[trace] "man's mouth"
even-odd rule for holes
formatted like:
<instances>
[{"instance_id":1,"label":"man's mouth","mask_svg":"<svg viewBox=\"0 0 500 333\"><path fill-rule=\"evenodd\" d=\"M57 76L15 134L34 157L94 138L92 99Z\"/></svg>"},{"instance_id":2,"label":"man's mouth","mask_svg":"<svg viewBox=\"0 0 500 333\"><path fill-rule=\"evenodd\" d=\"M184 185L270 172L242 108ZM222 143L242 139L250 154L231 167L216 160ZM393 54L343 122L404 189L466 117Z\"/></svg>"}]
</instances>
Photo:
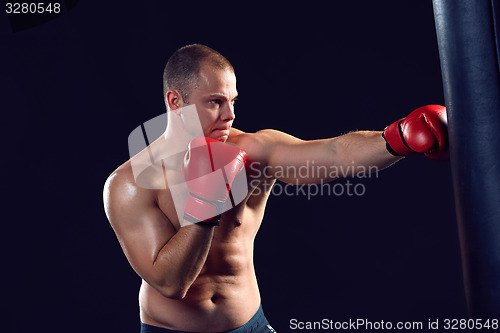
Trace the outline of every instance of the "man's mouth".
<instances>
[{"instance_id":1,"label":"man's mouth","mask_svg":"<svg viewBox=\"0 0 500 333\"><path fill-rule=\"evenodd\" d=\"M218 140L222 139L226 140L229 135L230 129L228 128L217 128L213 130L212 133L213 138Z\"/></svg>"}]
</instances>

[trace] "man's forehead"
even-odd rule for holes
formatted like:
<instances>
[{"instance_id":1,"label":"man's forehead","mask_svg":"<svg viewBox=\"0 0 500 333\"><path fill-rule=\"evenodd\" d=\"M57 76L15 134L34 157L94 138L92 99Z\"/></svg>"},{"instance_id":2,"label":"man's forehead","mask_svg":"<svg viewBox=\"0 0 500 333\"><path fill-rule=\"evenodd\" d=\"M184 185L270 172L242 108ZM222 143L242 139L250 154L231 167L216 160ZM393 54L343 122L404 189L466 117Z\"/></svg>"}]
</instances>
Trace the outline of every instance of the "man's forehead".
<instances>
[{"instance_id":1,"label":"man's forehead","mask_svg":"<svg viewBox=\"0 0 500 333\"><path fill-rule=\"evenodd\" d=\"M218 92L210 93L207 94L207 97L212 98L216 98L223 99L232 100L237 98L238 94L236 90L230 94L222 93Z\"/></svg>"},{"instance_id":2,"label":"man's forehead","mask_svg":"<svg viewBox=\"0 0 500 333\"><path fill-rule=\"evenodd\" d=\"M199 82L198 86L205 94L223 97L232 98L237 94L236 87L236 78L234 73L230 70L226 69L227 70L205 68L201 67L199 75Z\"/></svg>"},{"instance_id":3,"label":"man's forehead","mask_svg":"<svg viewBox=\"0 0 500 333\"><path fill-rule=\"evenodd\" d=\"M235 73L229 68L221 69L209 64L204 64L200 66L199 76L206 79L223 78L227 80L236 80Z\"/></svg>"}]
</instances>

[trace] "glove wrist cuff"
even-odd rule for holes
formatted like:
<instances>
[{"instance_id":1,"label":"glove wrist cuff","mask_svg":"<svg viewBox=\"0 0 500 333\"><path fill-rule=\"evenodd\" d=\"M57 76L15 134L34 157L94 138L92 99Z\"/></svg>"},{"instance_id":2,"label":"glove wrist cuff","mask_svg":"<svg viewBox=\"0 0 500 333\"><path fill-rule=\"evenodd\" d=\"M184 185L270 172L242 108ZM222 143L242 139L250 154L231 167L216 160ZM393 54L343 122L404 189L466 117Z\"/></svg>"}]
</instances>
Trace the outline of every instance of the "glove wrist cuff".
<instances>
[{"instance_id":1,"label":"glove wrist cuff","mask_svg":"<svg viewBox=\"0 0 500 333\"><path fill-rule=\"evenodd\" d=\"M223 206L223 202L211 201L207 200L196 195L190 192L184 213L184 220L191 223L196 223L202 225L210 225L212 226L219 225L219 219L220 221Z\"/></svg>"},{"instance_id":2,"label":"glove wrist cuff","mask_svg":"<svg viewBox=\"0 0 500 333\"><path fill-rule=\"evenodd\" d=\"M389 153L395 156L407 156L412 154L415 152L409 148L403 136L400 125L403 119L397 121L386 127L382 135L386 142L386 147Z\"/></svg>"}]
</instances>

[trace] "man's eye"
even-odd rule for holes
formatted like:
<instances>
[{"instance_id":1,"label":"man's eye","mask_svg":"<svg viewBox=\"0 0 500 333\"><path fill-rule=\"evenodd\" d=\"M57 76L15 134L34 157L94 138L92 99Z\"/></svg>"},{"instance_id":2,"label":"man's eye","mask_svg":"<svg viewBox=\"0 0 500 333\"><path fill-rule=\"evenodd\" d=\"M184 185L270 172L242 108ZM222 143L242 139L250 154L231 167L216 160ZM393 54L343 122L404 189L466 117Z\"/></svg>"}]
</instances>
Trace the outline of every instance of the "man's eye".
<instances>
[{"instance_id":1,"label":"man's eye","mask_svg":"<svg viewBox=\"0 0 500 333\"><path fill-rule=\"evenodd\" d=\"M209 102L212 104L221 104L221 100L219 99L214 99Z\"/></svg>"}]
</instances>

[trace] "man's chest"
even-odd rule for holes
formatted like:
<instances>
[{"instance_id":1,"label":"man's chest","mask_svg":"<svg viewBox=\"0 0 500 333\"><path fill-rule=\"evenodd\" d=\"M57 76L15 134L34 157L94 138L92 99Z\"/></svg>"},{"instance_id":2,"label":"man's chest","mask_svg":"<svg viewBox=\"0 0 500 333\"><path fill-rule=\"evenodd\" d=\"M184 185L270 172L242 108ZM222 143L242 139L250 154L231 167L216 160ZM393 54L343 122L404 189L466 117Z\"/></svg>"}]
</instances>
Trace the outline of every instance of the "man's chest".
<instances>
[{"instance_id":1,"label":"man's chest","mask_svg":"<svg viewBox=\"0 0 500 333\"><path fill-rule=\"evenodd\" d=\"M255 197L250 192L241 200L235 203L234 198L230 197L226 203L220 219L220 224L216 229L216 235L227 240L242 237L253 238L259 227L262 221L265 203ZM161 211L168 219L177 231L187 222L181 220L184 214L182 203L175 203L175 199L170 190L158 190L156 196L157 198L156 203ZM255 203L260 201L260 205Z\"/></svg>"}]
</instances>

